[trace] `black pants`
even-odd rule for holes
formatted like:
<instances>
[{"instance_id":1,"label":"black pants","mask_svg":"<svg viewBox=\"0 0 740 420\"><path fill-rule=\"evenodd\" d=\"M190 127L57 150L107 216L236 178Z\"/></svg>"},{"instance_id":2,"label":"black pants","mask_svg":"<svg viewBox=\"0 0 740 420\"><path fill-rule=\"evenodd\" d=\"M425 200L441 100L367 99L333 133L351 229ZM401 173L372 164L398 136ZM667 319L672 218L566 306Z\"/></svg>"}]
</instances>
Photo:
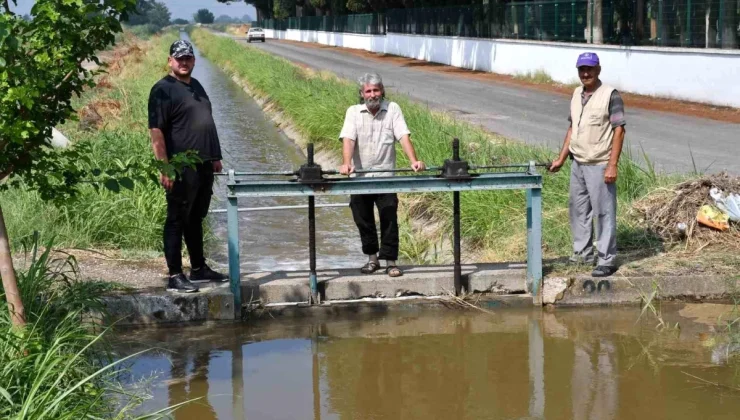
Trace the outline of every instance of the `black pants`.
<instances>
[{"instance_id":1,"label":"black pants","mask_svg":"<svg viewBox=\"0 0 740 420\"><path fill-rule=\"evenodd\" d=\"M203 221L207 214L211 200L214 175L211 162L196 165L196 169L185 168L175 182L171 190L166 193L167 205L167 215L164 227L164 251L170 275L182 273L182 268L181 256L183 235L187 247L192 268L201 268L205 263L203 244Z\"/></svg>"},{"instance_id":2,"label":"black pants","mask_svg":"<svg viewBox=\"0 0 740 420\"><path fill-rule=\"evenodd\" d=\"M350 204L354 220L359 230L362 244L362 252L368 256L379 252L378 259L393 260L398 260L399 238L397 217L398 199L396 194L374 194L372 195L351 195ZM378 245L378 234L376 228L374 213L374 206L377 206L380 218L381 240L381 246Z\"/></svg>"}]
</instances>

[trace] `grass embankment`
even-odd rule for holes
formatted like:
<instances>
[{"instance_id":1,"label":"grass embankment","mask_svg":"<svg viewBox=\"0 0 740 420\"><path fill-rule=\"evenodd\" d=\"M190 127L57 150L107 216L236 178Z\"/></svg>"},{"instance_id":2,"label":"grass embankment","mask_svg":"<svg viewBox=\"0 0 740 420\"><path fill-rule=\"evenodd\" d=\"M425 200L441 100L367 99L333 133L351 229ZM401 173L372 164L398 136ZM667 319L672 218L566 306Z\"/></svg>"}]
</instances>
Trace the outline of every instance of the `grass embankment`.
<instances>
[{"instance_id":1,"label":"grass embankment","mask_svg":"<svg viewBox=\"0 0 740 420\"><path fill-rule=\"evenodd\" d=\"M328 73L316 73L298 67L289 62L228 38L216 36L203 29L195 29L191 36L204 55L231 74L246 83L252 92L278 108L306 141L314 143L318 149L328 150L339 157L341 145L337 139L347 107L358 102L357 86ZM435 112L405 96L389 92L388 98L400 104L412 133L412 139L420 159L431 165L438 166L451 156L451 141L453 137L461 138L461 157L476 165L522 163L532 160L544 162L554 157L552 151L507 140ZM487 260L517 260L526 256L525 191L492 191L461 194L462 234L467 244L480 251L478 257ZM667 178L643 169L625 154L620 162L618 186L619 214L618 240L621 249L654 247L655 241L639 224L639 220L626 216L632 202L654 189L669 182ZM448 235L451 230L452 194L426 194L422 195L405 195L402 199L405 214L431 222L422 229L425 233L436 231L434 235L404 235L401 248L411 260L424 260L424 252L440 242L440 235ZM546 256L562 256L571 253L570 234L568 224L568 195L569 165L558 174L545 176L543 194L543 242ZM399 146L399 166L408 166L408 161ZM441 229L429 229L430 223Z\"/></svg>"},{"instance_id":2,"label":"grass embankment","mask_svg":"<svg viewBox=\"0 0 740 420\"><path fill-rule=\"evenodd\" d=\"M94 322L93 313L104 309L100 297L112 287L104 283L76 281L75 262L70 256L63 260L52 258L50 243L41 254L35 244L29 255L32 261L26 271L18 271L18 286L25 308L27 326L21 329L12 326L5 304L0 312L0 418L12 420L30 419L37 420L75 420L88 418L129 419L129 410L143 401L143 395L137 389L125 389L118 380L120 362L114 362L115 357L106 349L104 331ZM0 302L5 302L5 295L0 287Z\"/></svg>"},{"instance_id":3,"label":"grass embankment","mask_svg":"<svg viewBox=\"0 0 740 420\"><path fill-rule=\"evenodd\" d=\"M44 202L36 191L23 188L16 188L0 194L12 244L16 248L35 231L41 231L46 238L54 237L56 246L66 248L87 248L149 251L161 248L161 230L165 215L165 202L161 187L152 182L135 184L132 191L122 188L120 194L83 184L77 197L62 204ZM177 38L173 32L144 42L125 36L114 50L101 53L109 62L108 74L100 77L98 87L88 91L73 104L78 111L79 121L70 121L58 128L73 142L87 142L91 143L90 168L106 170L128 162L144 162L152 158L147 123L147 107L148 95L152 85L166 74L166 63L169 44Z\"/></svg>"}]
</instances>

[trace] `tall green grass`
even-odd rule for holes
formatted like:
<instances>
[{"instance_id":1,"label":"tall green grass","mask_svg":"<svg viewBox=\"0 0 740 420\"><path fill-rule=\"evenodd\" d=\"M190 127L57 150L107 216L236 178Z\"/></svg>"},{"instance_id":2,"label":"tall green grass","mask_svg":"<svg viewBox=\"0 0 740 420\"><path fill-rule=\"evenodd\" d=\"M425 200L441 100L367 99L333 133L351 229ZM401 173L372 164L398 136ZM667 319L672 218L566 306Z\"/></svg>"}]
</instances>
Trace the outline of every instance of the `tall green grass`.
<instances>
[{"instance_id":1,"label":"tall green grass","mask_svg":"<svg viewBox=\"0 0 740 420\"><path fill-rule=\"evenodd\" d=\"M202 29L195 29L191 36L205 56L228 72L245 81L253 91L278 107L295 125L305 139L316 144L317 148L330 150L338 156L342 145L337 139L347 107L358 102L358 90L355 84L325 72L317 73L302 69L285 60L225 37L215 36ZM429 165L440 165L451 156L451 141L453 137L461 138L461 156L474 164L500 164L550 161L555 155L554 151L508 140L436 112L399 94L389 92L387 97L401 105L419 157ZM526 257L525 191L487 191L461 194L463 240L482 251L482 257L491 261ZM656 241L639 226L638 221L627 216L631 202L669 181L649 168L644 170L626 151L620 161L618 184L619 242L621 249L654 246ZM568 163L558 174L546 174L544 178L543 201L543 238L546 255L566 255L570 253L571 243L568 221L568 188L570 167ZM432 221L442 227L443 236L451 231L452 198L450 194L425 194L402 197L406 209L411 215ZM402 245L408 255L420 255L419 245L407 238ZM408 165L408 161L399 148L399 165Z\"/></svg>"},{"instance_id":2,"label":"tall green grass","mask_svg":"<svg viewBox=\"0 0 740 420\"><path fill-rule=\"evenodd\" d=\"M57 259L50 256L51 243L47 244L46 251L40 253L36 241L28 255L30 262L26 270L18 271L18 285L24 304L28 324L23 330L12 326L8 312L4 306L0 314L0 418L12 420L49 420L110 418L123 419L131 406L139 404L143 399L143 395L124 391L116 379L122 359L116 362L105 346L104 331L95 323L93 314L103 311L103 304L99 297L115 287L106 283L80 282L76 280L76 265L73 258ZM4 291L0 288L0 301L5 302Z\"/></svg>"},{"instance_id":3,"label":"tall green grass","mask_svg":"<svg viewBox=\"0 0 740 420\"><path fill-rule=\"evenodd\" d=\"M133 190L122 189L118 194L90 185L83 185L77 198L58 204L43 201L37 192L26 188L16 188L0 194L12 244L15 249L36 230L55 238L59 247L98 248L114 248L134 250L155 250L161 248L161 230L165 215L165 200L161 187L152 182L135 184ZM173 32L156 37L136 48L131 43L132 50L127 56L115 60L105 79L107 85L88 91L74 103L75 109L97 104L104 123L99 129L83 130L77 121L71 121L58 128L74 143L83 142L91 144L88 167L105 170L112 169L129 162L147 162L152 156L147 124L147 107L148 95L152 85L166 74L166 62L169 44L177 38ZM123 37L121 43L132 42L130 37Z\"/></svg>"}]
</instances>

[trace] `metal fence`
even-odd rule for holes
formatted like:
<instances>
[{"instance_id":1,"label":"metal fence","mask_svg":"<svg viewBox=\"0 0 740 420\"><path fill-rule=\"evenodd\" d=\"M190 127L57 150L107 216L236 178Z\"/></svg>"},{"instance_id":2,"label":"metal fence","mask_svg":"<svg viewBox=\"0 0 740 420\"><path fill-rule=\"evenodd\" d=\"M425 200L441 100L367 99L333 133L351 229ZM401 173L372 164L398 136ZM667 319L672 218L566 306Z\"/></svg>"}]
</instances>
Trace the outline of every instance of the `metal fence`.
<instances>
[{"instance_id":1,"label":"metal fence","mask_svg":"<svg viewBox=\"0 0 740 420\"><path fill-rule=\"evenodd\" d=\"M740 0L545 0L507 2L490 0L482 5L427 8L393 9L381 14L290 18L282 21L268 20L261 22L264 27L272 29L300 29L371 34L400 33L406 34L537 40L626 45L646 45L680 47L737 49L740 36Z\"/></svg>"},{"instance_id":2,"label":"metal fence","mask_svg":"<svg viewBox=\"0 0 740 420\"><path fill-rule=\"evenodd\" d=\"M333 32L341 32L348 33L382 35L386 33L385 19L383 14L358 14L354 15L322 16L315 16L293 17L281 20L273 19L266 19L259 22L260 26L266 29L286 30L288 29L311 30Z\"/></svg>"},{"instance_id":3,"label":"metal fence","mask_svg":"<svg viewBox=\"0 0 740 420\"><path fill-rule=\"evenodd\" d=\"M489 2L485 5L411 9L396 9L387 11L387 32L426 35L458 36L488 38L525 39L549 41L584 42L602 44L671 46L702 48L737 48L740 35L740 0L574 0L566 1L548 0L540 1Z\"/></svg>"},{"instance_id":4,"label":"metal fence","mask_svg":"<svg viewBox=\"0 0 740 420\"><path fill-rule=\"evenodd\" d=\"M586 30L590 21L588 13L589 5L588 0L563 2L553 1L530 1L526 2L494 3L487 6L470 6L427 9L400 9L392 10L387 13L387 32L423 35L458 36L484 38L528 39L578 42L587 42L590 38ZM611 34L612 30L611 24L606 32Z\"/></svg>"}]
</instances>

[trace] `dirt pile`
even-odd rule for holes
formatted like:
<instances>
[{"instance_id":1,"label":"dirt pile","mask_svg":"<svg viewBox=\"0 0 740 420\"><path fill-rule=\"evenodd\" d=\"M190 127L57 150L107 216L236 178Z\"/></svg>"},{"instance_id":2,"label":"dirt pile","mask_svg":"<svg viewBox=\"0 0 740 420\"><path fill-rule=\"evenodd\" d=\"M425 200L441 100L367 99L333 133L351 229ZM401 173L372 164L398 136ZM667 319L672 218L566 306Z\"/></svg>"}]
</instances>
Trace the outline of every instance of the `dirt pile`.
<instances>
[{"instance_id":1,"label":"dirt pile","mask_svg":"<svg viewBox=\"0 0 740 420\"><path fill-rule=\"evenodd\" d=\"M79 127L82 130L96 130L101 128L108 120L113 119L120 120L121 106L120 102L113 100L100 100L91 102L78 111Z\"/></svg>"}]
</instances>

